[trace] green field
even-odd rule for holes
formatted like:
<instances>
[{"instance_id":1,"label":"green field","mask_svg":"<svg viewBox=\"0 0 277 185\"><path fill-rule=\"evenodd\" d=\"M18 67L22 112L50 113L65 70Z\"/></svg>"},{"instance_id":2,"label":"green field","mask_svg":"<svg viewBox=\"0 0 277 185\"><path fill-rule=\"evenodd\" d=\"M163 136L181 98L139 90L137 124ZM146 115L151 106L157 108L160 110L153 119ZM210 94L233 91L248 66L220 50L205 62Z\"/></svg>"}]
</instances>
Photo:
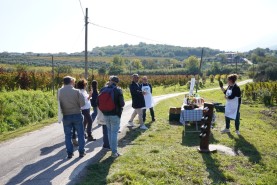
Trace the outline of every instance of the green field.
<instances>
[{"instance_id":1,"label":"green field","mask_svg":"<svg viewBox=\"0 0 277 185\"><path fill-rule=\"evenodd\" d=\"M109 152L97 163L88 167L87 175L79 184L174 184L265 184L269 185L277 184L277 161L276 120L260 113L263 110L269 109L260 104L243 104L241 107L241 136L237 136L234 131L234 124L231 122L231 132L229 135L219 133L224 126L224 115L221 113L217 113L217 121L214 129L212 130L211 143L224 145L232 148L239 154L236 156L230 156L219 152L214 154L202 154L197 152L199 141L198 133L189 133L183 134L184 128L182 125L170 123L168 120L168 109L172 106L180 106L184 96L180 96L163 101L156 106L157 121L153 123L147 123L147 126L151 128L145 132L138 129L128 131L125 137L121 138L119 144L119 150L123 155L116 159L112 159ZM220 92L201 92L200 94L208 101L224 102L224 98Z\"/></svg>"}]
</instances>

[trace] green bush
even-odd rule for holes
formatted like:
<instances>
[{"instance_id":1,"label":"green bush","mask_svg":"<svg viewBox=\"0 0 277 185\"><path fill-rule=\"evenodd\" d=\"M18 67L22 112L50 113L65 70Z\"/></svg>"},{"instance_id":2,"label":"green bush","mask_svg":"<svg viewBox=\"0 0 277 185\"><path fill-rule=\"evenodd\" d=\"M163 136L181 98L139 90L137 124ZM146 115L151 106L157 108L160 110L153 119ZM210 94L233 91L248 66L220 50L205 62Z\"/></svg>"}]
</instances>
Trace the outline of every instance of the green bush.
<instances>
[{"instance_id":1,"label":"green bush","mask_svg":"<svg viewBox=\"0 0 277 185\"><path fill-rule=\"evenodd\" d=\"M0 92L0 133L7 131L16 130L16 129L27 125L33 123L41 121L45 119L52 118L57 115L57 104L56 97L49 92L35 91L17 90L19 91L7 92Z\"/></svg>"}]
</instances>

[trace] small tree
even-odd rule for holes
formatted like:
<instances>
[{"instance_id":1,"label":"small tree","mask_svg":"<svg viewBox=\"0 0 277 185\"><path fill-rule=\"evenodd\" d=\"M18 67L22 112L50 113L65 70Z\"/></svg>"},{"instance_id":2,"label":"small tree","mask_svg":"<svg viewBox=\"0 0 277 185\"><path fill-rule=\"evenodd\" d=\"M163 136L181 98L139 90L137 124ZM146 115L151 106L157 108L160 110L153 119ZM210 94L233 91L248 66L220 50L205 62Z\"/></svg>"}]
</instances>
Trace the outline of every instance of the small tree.
<instances>
[{"instance_id":1,"label":"small tree","mask_svg":"<svg viewBox=\"0 0 277 185\"><path fill-rule=\"evenodd\" d=\"M200 72L199 69L200 62L198 58L195 56L190 56L190 57L186 59L184 63L185 63L185 67L188 71L189 74L194 74L194 75L199 73Z\"/></svg>"},{"instance_id":2,"label":"small tree","mask_svg":"<svg viewBox=\"0 0 277 185\"><path fill-rule=\"evenodd\" d=\"M101 75L105 75L106 73L106 67L102 66L104 67L99 68L98 70L98 74Z\"/></svg>"},{"instance_id":3,"label":"small tree","mask_svg":"<svg viewBox=\"0 0 277 185\"><path fill-rule=\"evenodd\" d=\"M124 72L125 64L125 63L122 57L120 56L115 56L112 61L112 64L109 71L109 74L112 74L116 75L120 74Z\"/></svg>"}]
</instances>

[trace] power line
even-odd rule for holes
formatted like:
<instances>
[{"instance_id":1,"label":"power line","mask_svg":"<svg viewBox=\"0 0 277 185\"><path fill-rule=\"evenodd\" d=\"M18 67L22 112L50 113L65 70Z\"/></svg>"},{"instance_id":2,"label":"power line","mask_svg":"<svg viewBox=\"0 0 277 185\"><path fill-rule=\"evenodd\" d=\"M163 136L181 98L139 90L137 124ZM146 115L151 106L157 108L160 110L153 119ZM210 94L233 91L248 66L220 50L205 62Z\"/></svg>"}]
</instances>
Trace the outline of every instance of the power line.
<instances>
[{"instance_id":1,"label":"power line","mask_svg":"<svg viewBox=\"0 0 277 185\"><path fill-rule=\"evenodd\" d=\"M135 37L146 40L153 41L153 42L162 43L158 41L153 39L148 38L143 36L138 36L140 35L133 34L123 31L118 30L113 28L108 27L96 24L97 23L88 22L91 24L98 27L113 31L124 34Z\"/></svg>"},{"instance_id":2,"label":"power line","mask_svg":"<svg viewBox=\"0 0 277 185\"><path fill-rule=\"evenodd\" d=\"M79 2L84 18L85 16L85 15L82 5L81 0L79 0Z\"/></svg>"},{"instance_id":3,"label":"power line","mask_svg":"<svg viewBox=\"0 0 277 185\"><path fill-rule=\"evenodd\" d=\"M84 25L83 27L77 38L75 39L73 48L76 47L76 44L80 37L83 32L83 31L85 27Z\"/></svg>"}]
</instances>

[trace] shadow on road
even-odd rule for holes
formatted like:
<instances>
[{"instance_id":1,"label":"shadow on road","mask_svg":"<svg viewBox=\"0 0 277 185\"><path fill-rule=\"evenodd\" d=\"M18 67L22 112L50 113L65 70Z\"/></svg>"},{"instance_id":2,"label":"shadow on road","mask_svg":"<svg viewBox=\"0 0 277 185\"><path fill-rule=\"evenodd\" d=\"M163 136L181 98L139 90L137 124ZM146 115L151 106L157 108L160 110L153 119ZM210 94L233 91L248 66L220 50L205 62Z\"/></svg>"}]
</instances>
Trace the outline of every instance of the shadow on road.
<instances>
[{"instance_id":1,"label":"shadow on road","mask_svg":"<svg viewBox=\"0 0 277 185\"><path fill-rule=\"evenodd\" d=\"M67 160L65 157L64 153L65 153L64 149L61 149L57 154L47 157L32 164L30 164L26 166L15 176L11 179L9 180L8 185L21 184L27 185L32 184L45 184L43 185L51 184L51 180L62 173L64 170L79 160L80 159L76 158L72 160ZM47 178L47 181L44 180ZM66 165L61 165L64 164Z\"/></svg>"},{"instance_id":2,"label":"shadow on road","mask_svg":"<svg viewBox=\"0 0 277 185\"><path fill-rule=\"evenodd\" d=\"M75 178L74 180L74 171L78 168L84 164L77 165L79 166L75 169L74 169L70 177L71 177L72 182L68 183L71 184L80 184L83 182L81 181L88 183L86 184L100 185L104 184L108 184L108 180L107 177L109 173L109 170L115 159L116 158L109 157L108 155L105 159L105 156L107 152L106 150L101 150L98 154L97 153L98 157L94 157L90 162L95 164L89 165L86 172L86 177L87 179L80 178L76 180ZM131 143L135 140L143 133L146 131L138 128L130 127L126 127L127 130L125 134L122 138L120 138L118 142L118 146L119 148L123 148L129 145L133 145L135 143ZM151 126L152 122L148 122L146 125L149 129Z\"/></svg>"},{"instance_id":3,"label":"shadow on road","mask_svg":"<svg viewBox=\"0 0 277 185\"><path fill-rule=\"evenodd\" d=\"M35 184L33 185L41 184L45 185L52 184L51 181L61 174L65 170L72 165L81 159L77 156L73 156L72 160L68 160L64 142L60 142L52 146L45 147L40 149L40 156L46 156L50 154L56 150L59 152L52 155L44 158L38 161L31 164L27 165L16 175L8 181L7 185L22 184L27 185ZM93 152L96 147L102 146L102 138L98 138L95 142L87 142L85 146L87 154ZM99 159L99 155L104 156L102 151L98 152L93 158ZM78 147L75 147L74 150L78 150Z\"/></svg>"},{"instance_id":4,"label":"shadow on road","mask_svg":"<svg viewBox=\"0 0 277 185\"><path fill-rule=\"evenodd\" d=\"M60 142L60 143L53 145L54 146L45 147L41 149L40 148L41 154L39 155L46 155L50 153L56 149L61 147L64 146L64 142Z\"/></svg>"}]
</instances>

